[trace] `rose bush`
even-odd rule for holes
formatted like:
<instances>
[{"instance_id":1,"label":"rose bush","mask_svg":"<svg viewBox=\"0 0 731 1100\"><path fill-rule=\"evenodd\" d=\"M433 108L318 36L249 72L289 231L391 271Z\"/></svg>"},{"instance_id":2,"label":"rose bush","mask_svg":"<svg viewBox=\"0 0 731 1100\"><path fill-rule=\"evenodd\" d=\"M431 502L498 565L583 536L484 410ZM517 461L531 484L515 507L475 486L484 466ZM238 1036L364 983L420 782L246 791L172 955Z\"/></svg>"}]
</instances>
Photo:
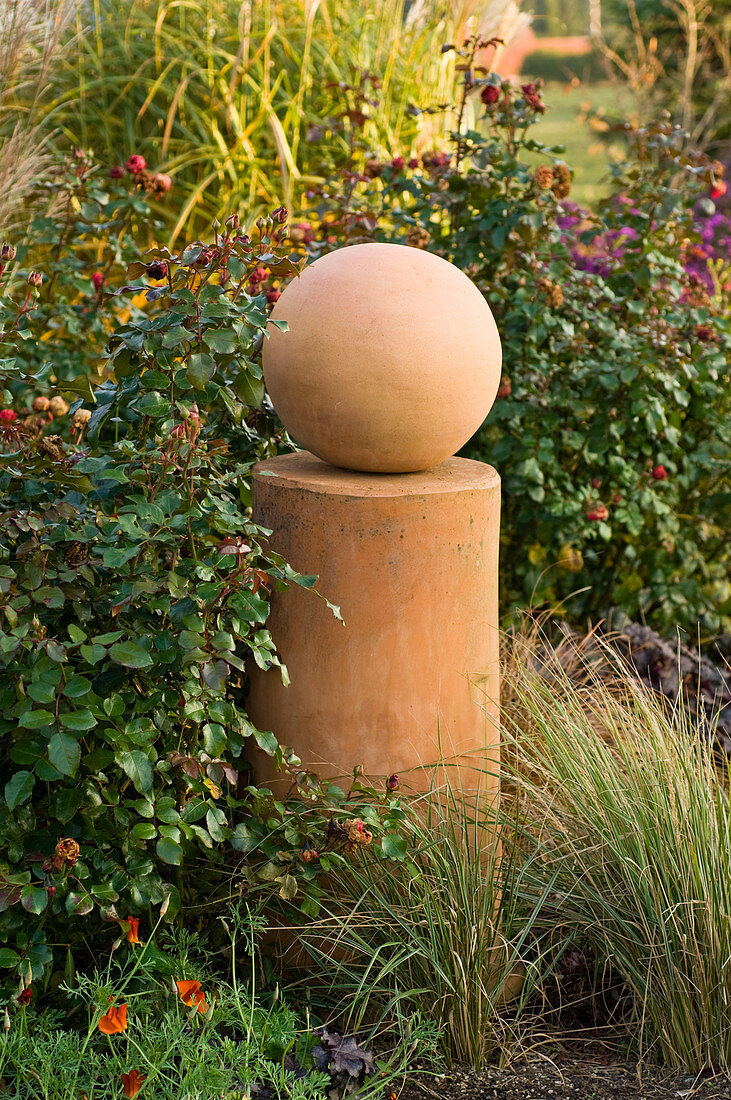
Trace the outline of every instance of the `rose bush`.
<instances>
[{"instance_id":1,"label":"rose bush","mask_svg":"<svg viewBox=\"0 0 731 1100\"><path fill-rule=\"evenodd\" d=\"M266 626L269 594L276 585L314 583L262 548L262 533L251 520L248 472L255 461L288 444L266 405L259 358L274 281L299 269L284 252L286 214L281 209L258 221L253 241L233 216L211 241L193 243L176 254L155 247L128 267L128 281L113 300L96 291L87 268L82 289L54 313L40 270L20 274L10 245L2 253L0 361L0 597L0 846L0 965L38 983L58 983L102 936L104 919L136 916L165 901L167 920L193 901L202 920L230 890L272 892L285 904L295 899L310 916L318 910L317 874L348 858L351 830L370 841L399 817L391 794L370 792L355 782L348 793L300 772L296 756L246 718L246 660L266 668L280 664ZM292 771L291 800L249 786L247 754L253 743ZM57 342L53 317L89 324L89 346L77 348L67 328ZM93 350L107 332L107 359L97 365ZM74 286L78 240L64 269ZM106 223L93 230L113 249ZM95 301L89 315L76 305Z\"/></svg>"},{"instance_id":2,"label":"rose bush","mask_svg":"<svg viewBox=\"0 0 731 1100\"><path fill-rule=\"evenodd\" d=\"M357 158L343 179L331 181L314 194L307 224L318 239L308 246L314 256L337 245L376 238L430 249L461 267L483 291L496 317L504 348L503 377L495 407L464 453L496 464L503 478L501 586L504 609L530 600L564 602L573 615L596 616L616 607L674 629L678 624L717 631L731 614L724 516L728 505L729 443L729 314L723 278L715 295L689 262L704 243L694 217L694 204L722 179L722 167L705 156L687 154L681 132L665 123L628 134L632 158L615 169L610 196L595 213L577 212L570 202L571 173L558 148L547 147L530 136L530 128L546 108L540 87L528 83L518 90L476 67L479 44L473 40L462 51L462 104L470 97L483 103L479 128L451 134L452 152L424 153L417 167ZM526 154L545 158L538 168Z\"/></svg>"}]
</instances>

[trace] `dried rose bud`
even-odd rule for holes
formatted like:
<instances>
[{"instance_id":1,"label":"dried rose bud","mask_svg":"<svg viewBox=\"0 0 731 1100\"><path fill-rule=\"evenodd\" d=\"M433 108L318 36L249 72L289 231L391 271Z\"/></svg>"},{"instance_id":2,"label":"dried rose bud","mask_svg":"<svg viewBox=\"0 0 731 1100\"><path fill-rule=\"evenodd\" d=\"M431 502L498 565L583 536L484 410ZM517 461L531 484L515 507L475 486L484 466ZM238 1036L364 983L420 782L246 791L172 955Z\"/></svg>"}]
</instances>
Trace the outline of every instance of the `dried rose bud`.
<instances>
[{"instance_id":1,"label":"dried rose bud","mask_svg":"<svg viewBox=\"0 0 731 1100\"><path fill-rule=\"evenodd\" d=\"M298 244L306 244L311 243L314 238L314 229L307 223L296 223L290 227L290 238L293 243Z\"/></svg>"},{"instance_id":2,"label":"dried rose bud","mask_svg":"<svg viewBox=\"0 0 731 1100\"><path fill-rule=\"evenodd\" d=\"M33 409L37 412L44 412L49 410L50 402L46 396L40 395L33 400Z\"/></svg>"},{"instance_id":3,"label":"dried rose bud","mask_svg":"<svg viewBox=\"0 0 731 1100\"><path fill-rule=\"evenodd\" d=\"M83 429L88 423L91 417L91 411L83 408L78 408L74 414L72 420L72 426L76 429Z\"/></svg>"},{"instance_id":4,"label":"dried rose bud","mask_svg":"<svg viewBox=\"0 0 731 1100\"><path fill-rule=\"evenodd\" d=\"M397 173L402 172L405 166L405 161L404 157L399 155L393 158L390 165L392 172Z\"/></svg>"},{"instance_id":5,"label":"dried rose bud","mask_svg":"<svg viewBox=\"0 0 731 1100\"><path fill-rule=\"evenodd\" d=\"M35 287L41 287L43 280L43 275L39 272L33 271L28 274L27 281L28 285Z\"/></svg>"},{"instance_id":6,"label":"dried rose bud","mask_svg":"<svg viewBox=\"0 0 731 1100\"><path fill-rule=\"evenodd\" d=\"M427 247L431 240L431 235L423 226L411 226L407 232L405 239L405 243L407 246L424 249Z\"/></svg>"},{"instance_id":7,"label":"dried rose bud","mask_svg":"<svg viewBox=\"0 0 731 1100\"><path fill-rule=\"evenodd\" d=\"M592 488L597 489L601 487L602 482L600 478L595 477L590 480L590 485Z\"/></svg>"},{"instance_id":8,"label":"dried rose bud","mask_svg":"<svg viewBox=\"0 0 731 1100\"><path fill-rule=\"evenodd\" d=\"M18 994L16 999L19 1006L27 1006L31 1001L33 994L32 986L27 986ZM46 889L49 891L53 889L55 895L55 888L51 887Z\"/></svg>"},{"instance_id":9,"label":"dried rose bud","mask_svg":"<svg viewBox=\"0 0 731 1100\"><path fill-rule=\"evenodd\" d=\"M534 172L534 182L539 190L547 190L552 187L554 180L553 171L549 165L539 165Z\"/></svg>"},{"instance_id":10,"label":"dried rose bud","mask_svg":"<svg viewBox=\"0 0 731 1100\"><path fill-rule=\"evenodd\" d=\"M139 175L146 167L146 162L143 156L136 154L132 154L126 162L125 167L128 172L133 175Z\"/></svg>"},{"instance_id":11,"label":"dried rose bud","mask_svg":"<svg viewBox=\"0 0 731 1100\"><path fill-rule=\"evenodd\" d=\"M407 167L412 170L419 167L419 162L418 158L414 157L409 159L407 163Z\"/></svg>"},{"instance_id":12,"label":"dried rose bud","mask_svg":"<svg viewBox=\"0 0 731 1100\"><path fill-rule=\"evenodd\" d=\"M147 265L146 272L149 278L154 281L158 281L166 278L168 269L167 264L163 261L157 260L159 261L154 261Z\"/></svg>"},{"instance_id":13,"label":"dried rose bud","mask_svg":"<svg viewBox=\"0 0 731 1100\"><path fill-rule=\"evenodd\" d=\"M521 85L521 90L524 98L528 106L538 113L545 113L546 108L540 99L535 85L531 83Z\"/></svg>"},{"instance_id":14,"label":"dried rose bud","mask_svg":"<svg viewBox=\"0 0 731 1100\"><path fill-rule=\"evenodd\" d=\"M349 843L353 845L367 845L371 843L373 838L372 833L368 830L360 819L354 819L344 823L344 826Z\"/></svg>"},{"instance_id":15,"label":"dried rose bud","mask_svg":"<svg viewBox=\"0 0 731 1100\"><path fill-rule=\"evenodd\" d=\"M74 866L78 860L80 855L80 850L78 842L71 838L61 838L56 845L54 858L64 865L70 868Z\"/></svg>"},{"instance_id":16,"label":"dried rose bud","mask_svg":"<svg viewBox=\"0 0 731 1100\"><path fill-rule=\"evenodd\" d=\"M121 165L116 165L111 167L108 174L110 179L118 179L123 178L126 174L126 169Z\"/></svg>"},{"instance_id":17,"label":"dried rose bud","mask_svg":"<svg viewBox=\"0 0 731 1100\"><path fill-rule=\"evenodd\" d=\"M567 165L560 163L553 166L554 182L551 189L556 198L562 199L567 197L570 192L571 173Z\"/></svg>"},{"instance_id":18,"label":"dried rose bud","mask_svg":"<svg viewBox=\"0 0 731 1100\"><path fill-rule=\"evenodd\" d=\"M92 276L92 282L94 287L97 291L101 289L105 282L105 278L104 274L100 271L95 271Z\"/></svg>"},{"instance_id":19,"label":"dried rose bud","mask_svg":"<svg viewBox=\"0 0 731 1100\"><path fill-rule=\"evenodd\" d=\"M379 178L382 174L385 167L384 163L375 158L372 158L366 161L364 169L364 173L367 178L372 179Z\"/></svg>"},{"instance_id":20,"label":"dried rose bud","mask_svg":"<svg viewBox=\"0 0 731 1100\"><path fill-rule=\"evenodd\" d=\"M172 186L172 178L168 175L164 173L158 173L153 177L153 182L155 191L162 194L168 192Z\"/></svg>"},{"instance_id":21,"label":"dried rose bud","mask_svg":"<svg viewBox=\"0 0 731 1100\"><path fill-rule=\"evenodd\" d=\"M498 86L494 84L489 84L483 88L480 97L482 102L487 106L491 106L495 104L499 98L500 94L500 90Z\"/></svg>"},{"instance_id":22,"label":"dried rose bud","mask_svg":"<svg viewBox=\"0 0 731 1100\"><path fill-rule=\"evenodd\" d=\"M69 409L68 403L60 396L51 397L49 404L49 410L54 417L60 417L65 415L68 413Z\"/></svg>"},{"instance_id":23,"label":"dried rose bud","mask_svg":"<svg viewBox=\"0 0 731 1100\"><path fill-rule=\"evenodd\" d=\"M204 247L196 259L192 262L192 266L197 267L207 267L217 256L217 250L210 247Z\"/></svg>"}]
</instances>

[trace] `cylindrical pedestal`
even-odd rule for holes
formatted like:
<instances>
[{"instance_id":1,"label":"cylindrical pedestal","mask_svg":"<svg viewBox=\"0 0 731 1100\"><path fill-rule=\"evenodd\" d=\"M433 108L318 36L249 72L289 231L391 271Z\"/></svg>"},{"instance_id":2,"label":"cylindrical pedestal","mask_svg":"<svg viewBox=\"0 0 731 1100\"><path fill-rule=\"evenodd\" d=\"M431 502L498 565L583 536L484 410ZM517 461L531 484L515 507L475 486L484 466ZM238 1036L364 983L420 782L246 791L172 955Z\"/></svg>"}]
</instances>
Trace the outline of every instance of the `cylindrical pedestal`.
<instances>
[{"instance_id":1,"label":"cylindrical pedestal","mask_svg":"<svg viewBox=\"0 0 731 1100\"><path fill-rule=\"evenodd\" d=\"M278 670L251 670L250 716L260 728L273 730L280 742L293 747L306 768L329 777L349 776L359 763L369 778L398 773L405 784L423 790L433 781L433 765L454 765L451 782L462 789L496 789L496 779L480 778L477 771L496 772L498 757L499 642L497 592L500 479L494 468L478 462L452 458L426 472L372 475L334 468L304 451L260 463L253 475L254 520L272 530L269 545L300 572L318 575L317 589L342 610L343 624L314 593L295 586L272 597L270 630L292 682L284 688ZM271 785L274 775L269 759L257 749L255 778Z\"/></svg>"}]
</instances>

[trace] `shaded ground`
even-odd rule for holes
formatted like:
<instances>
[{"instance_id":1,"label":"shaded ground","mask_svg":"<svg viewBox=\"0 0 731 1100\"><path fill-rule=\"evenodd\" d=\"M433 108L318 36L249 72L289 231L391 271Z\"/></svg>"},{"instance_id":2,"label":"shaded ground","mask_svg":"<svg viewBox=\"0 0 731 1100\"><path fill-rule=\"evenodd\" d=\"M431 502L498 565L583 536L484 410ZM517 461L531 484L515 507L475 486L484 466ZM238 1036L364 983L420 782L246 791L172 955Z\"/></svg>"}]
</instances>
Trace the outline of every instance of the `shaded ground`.
<instances>
[{"instance_id":1,"label":"shaded ground","mask_svg":"<svg viewBox=\"0 0 731 1100\"><path fill-rule=\"evenodd\" d=\"M717 1074L696 1077L681 1073L668 1073L661 1070L644 1070L639 1081L636 1065L614 1060L616 1056L600 1043L593 1043L580 1055L552 1049L549 1054L530 1053L505 1069L489 1068L479 1074L457 1068L442 1075L427 1074L400 1094L399 1100L525 1100L654 1100L679 1100L683 1098L702 1100L731 1100L731 1080Z\"/></svg>"}]
</instances>

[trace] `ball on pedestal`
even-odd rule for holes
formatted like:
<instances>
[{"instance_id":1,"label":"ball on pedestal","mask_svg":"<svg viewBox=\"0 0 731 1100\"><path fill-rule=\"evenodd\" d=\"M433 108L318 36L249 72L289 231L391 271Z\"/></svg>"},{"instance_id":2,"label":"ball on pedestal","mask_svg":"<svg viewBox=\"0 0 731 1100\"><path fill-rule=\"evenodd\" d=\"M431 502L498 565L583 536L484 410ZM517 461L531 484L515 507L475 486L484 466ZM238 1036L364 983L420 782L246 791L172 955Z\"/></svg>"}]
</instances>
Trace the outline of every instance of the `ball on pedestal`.
<instances>
[{"instance_id":1,"label":"ball on pedestal","mask_svg":"<svg viewBox=\"0 0 731 1100\"><path fill-rule=\"evenodd\" d=\"M481 425L495 400L501 369L501 345L495 321L480 291L457 267L426 251L399 245L376 243L347 247L321 257L288 285L276 304L271 318L286 320L290 331L282 332L272 325L263 352L263 371L268 392L285 427L298 444L334 466L372 472L410 472L426 470L456 453Z\"/></svg>"}]
</instances>

